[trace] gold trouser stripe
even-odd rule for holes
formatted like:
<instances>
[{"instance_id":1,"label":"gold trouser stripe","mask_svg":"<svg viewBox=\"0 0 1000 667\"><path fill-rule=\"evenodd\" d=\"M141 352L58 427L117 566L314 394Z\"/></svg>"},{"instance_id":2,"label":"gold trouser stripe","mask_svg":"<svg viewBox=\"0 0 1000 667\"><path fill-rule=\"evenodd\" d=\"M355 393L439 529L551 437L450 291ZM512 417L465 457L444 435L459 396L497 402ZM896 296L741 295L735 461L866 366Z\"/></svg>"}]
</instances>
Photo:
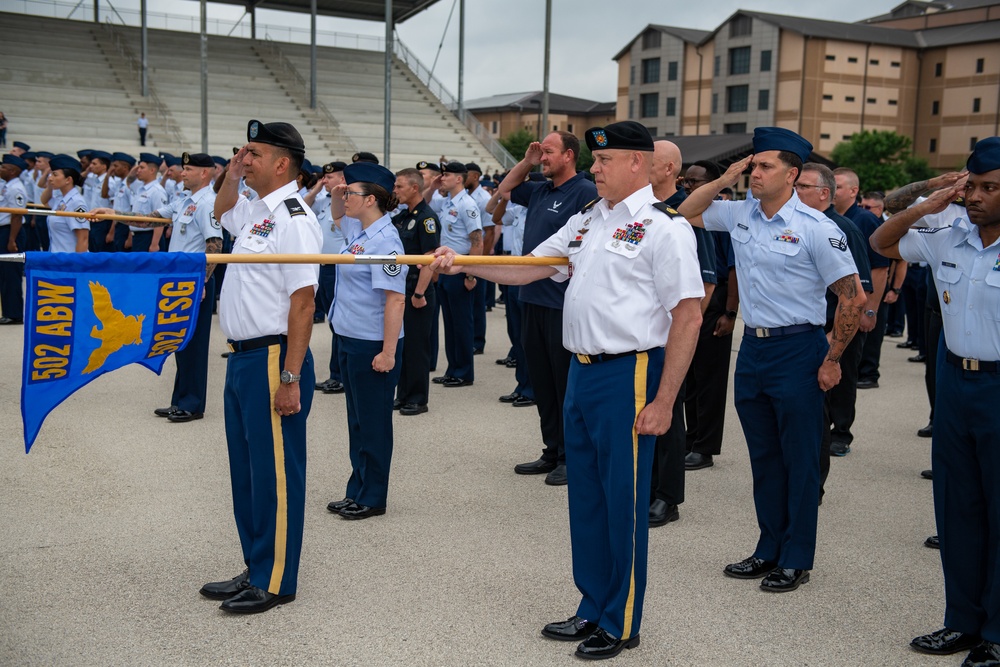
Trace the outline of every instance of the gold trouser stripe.
<instances>
[{"instance_id":1,"label":"gold trouser stripe","mask_svg":"<svg viewBox=\"0 0 1000 667\"><path fill-rule=\"evenodd\" d=\"M275 344L268 347L268 379L270 395L270 413L275 468L276 508L274 554L273 566L268 591L273 594L279 594L286 560L287 528L287 486L286 481L283 437L280 416L274 411L274 398L280 383L280 345Z\"/></svg>"},{"instance_id":2,"label":"gold trouser stripe","mask_svg":"<svg viewBox=\"0 0 1000 667\"><path fill-rule=\"evenodd\" d=\"M630 574L629 592L624 611L623 633L621 640L630 639L633 621L635 590L635 527L637 522L636 509L638 505L637 496L638 433L633 421L632 436L633 458L633 517L632 560ZM635 415L636 419L646 404L648 356L647 352L641 352L636 355L636 365L634 375L634 387ZM644 503L644 508L649 503Z\"/></svg>"}]
</instances>

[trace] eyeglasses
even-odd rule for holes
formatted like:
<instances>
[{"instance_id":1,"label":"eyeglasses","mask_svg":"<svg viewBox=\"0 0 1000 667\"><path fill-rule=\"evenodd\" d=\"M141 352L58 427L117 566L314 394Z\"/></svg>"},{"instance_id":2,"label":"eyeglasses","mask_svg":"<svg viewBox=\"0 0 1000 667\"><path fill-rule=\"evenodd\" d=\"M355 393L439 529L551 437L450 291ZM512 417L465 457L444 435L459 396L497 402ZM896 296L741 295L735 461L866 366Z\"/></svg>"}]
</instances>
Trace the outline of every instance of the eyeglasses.
<instances>
[{"instance_id":1,"label":"eyeglasses","mask_svg":"<svg viewBox=\"0 0 1000 667\"><path fill-rule=\"evenodd\" d=\"M868 205L862 204L861 207L862 208L869 211L875 209L883 209L885 205L878 204L872 205Z\"/></svg>"},{"instance_id":2,"label":"eyeglasses","mask_svg":"<svg viewBox=\"0 0 1000 667\"><path fill-rule=\"evenodd\" d=\"M813 185L801 183L796 183L794 186L795 189L804 189L808 188L823 189L828 189L828 187L824 185Z\"/></svg>"},{"instance_id":3,"label":"eyeglasses","mask_svg":"<svg viewBox=\"0 0 1000 667\"><path fill-rule=\"evenodd\" d=\"M364 197L369 196L369 195L363 192L353 191L345 191L342 197L346 200L350 195L355 195Z\"/></svg>"}]
</instances>

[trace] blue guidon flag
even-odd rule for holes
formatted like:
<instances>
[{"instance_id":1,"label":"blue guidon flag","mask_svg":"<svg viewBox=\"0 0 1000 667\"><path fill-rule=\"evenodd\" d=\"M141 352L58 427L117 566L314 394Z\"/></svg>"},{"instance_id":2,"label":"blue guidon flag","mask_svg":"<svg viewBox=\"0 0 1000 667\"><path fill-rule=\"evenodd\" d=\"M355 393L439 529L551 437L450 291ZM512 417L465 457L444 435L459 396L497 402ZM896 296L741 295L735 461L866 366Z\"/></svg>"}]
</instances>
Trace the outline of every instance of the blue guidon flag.
<instances>
[{"instance_id":1,"label":"blue guidon flag","mask_svg":"<svg viewBox=\"0 0 1000 667\"><path fill-rule=\"evenodd\" d=\"M25 252L26 298L21 404L26 452L30 450L47 415L67 397L101 375L136 362L159 374L168 355L183 349L193 335L204 286L206 263L204 254L172 253L57 253Z\"/></svg>"}]
</instances>

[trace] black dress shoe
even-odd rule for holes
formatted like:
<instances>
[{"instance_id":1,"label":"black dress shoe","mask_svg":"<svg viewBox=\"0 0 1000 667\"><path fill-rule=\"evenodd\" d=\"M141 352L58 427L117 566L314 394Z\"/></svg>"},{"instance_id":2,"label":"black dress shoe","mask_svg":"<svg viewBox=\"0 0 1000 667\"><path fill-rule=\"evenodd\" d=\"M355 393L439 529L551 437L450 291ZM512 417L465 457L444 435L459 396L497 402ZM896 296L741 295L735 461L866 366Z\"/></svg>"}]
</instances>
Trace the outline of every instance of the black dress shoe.
<instances>
[{"instance_id":1,"label":"black dress shoe","mask_svg":"<svg viewBox=\"0 0 1000 667\"><path fill-rule=\"evenodd\" d=\"M172 405L166 408L160 408L154 409L154 415L164 418L168 417L172 414L177 411L178 407Z\"/></svg>"},{"instance_id":2,"label":"black dress shoe","mask_svg":"<svg viewBox=\"0 0 1000 667\"><path fill-rule=\"evenodd\" d=\"M508 356L502 359L496 359L495 363L502 366L506 365L508 362L513 361L513 358Z\"/></svg>"},{"instance_id":3,"label":"black dress shoe","mask_svg":"<svg viewBox=\"0 0 1000 667\"><path fill-rule=\"evenodd\" d=\"M940 550L940 539L938 535L928 536L924 543L924 546L929 548L936 549Z\"/></svg>"},{"instance_id":4,"label":"black dress shoe","mask_svg":"<svg viewBox=\"0 0 1000 667\"><path fill-rule=\"evenodd\" d=\"M839 442L833 442L830 446L830 455L837 457L843 457L850 453L851 449L847 443Z\"/></svg>"},{"instance_id":5,"label":"black dress shoe","mask_svg":"<svg viewBox=\"0 0 1000 667\"><path fill-rule=\"evenodd\" d=\"M428 412L428 406L425 404L421 404L407 403L400 407L399 412L401 415L408 416L414 416Z\"/></svg>"},{"instance_id":6,"label":"black dress shoe","mask_svg":"<svg viewBox=\"0 0 1000 667\"><path fill-rule=\"evenodd\" d=\"M465 379L452 377L446 380L442 383L444 387L452 388L469 386L473 385L473 381Z\"/></svg>"},{"instance_id":7,"label":"black dress shoe","mask_svg":"<svg viewBox=\"0 0 1000 667\"><path fill-rule=\"evenodd\" d=\"M16 318L0 317L0 325L19 325L23 324L23 319Z\"/></svg>"},{"instance_id":8,"label":"black dress shoe","mask_svg":"<svg viewBox=\"0 0 1000 667\"><path fill-rule=\"evenodd\" d=\"M352 502L351 504L343 508L339 512L340 516L349 520L358 520L365 519L370 517L384 515L387 509L383 507L379 508L362 505L356 502Z\"/></svg>"},{"instance_id":9,"label":"black dress shoe","mask_svg":"<svg viewBox=\"0 0 1000 667\"><path fill-rule=\"evenodd\" d=\"M684 461L685 470L697 470L712 467L714 463L712 455L707 455L692 451L686 454Z\"/></svg>"},{"instance_id":10,"label":"black dress shoe","mask_svg":"<svg viewBox=\"0 0 1000 667\"><path fill-rule=\"evenodd\" d=\"M512 402L512 407L527 407L534 406L536 403L535 399L531 398L521 395L516 400Z\"/></svg>"},{"instance_id":11,"label":"black dress shoe","mask_svg":"<svg viewBox=\"0 0 1000 667\"><path fill-rule=\"evenodd\" d=\"M204 415L202 412L192 412L179 409L167 416L168 421L174 423L183 423L202 419Z\"/></svg>"},{"instance_id":12,"label":"black dress shoe","mask_svg":"<svg viewBox=\"0 0 1000 667\"><path fill-rule=\"evenodd\" d=\"M451 376L443 375L445 376L438 376L432 378L432 382L436 384L444 384L447 380L452 379Z\"/></svg>"},{"instance_id":13,"label":"black dress shoe","mask_svg":"<svg viewBox=\"0 0 1000 667\"><path fill-rule=\"evenodd\" d=\"M393 410L398 410L402 407L403 403L399 399L395 399L392 406Z\"/></svg>"},{"instance_id":14,"label":"black dress shoe","mask_svg":"<svg viewBox=\"0 0 1000 667\"><path fill-rule=\"evenodd\" d=\"M481 355L484 353L484 349L474 349L473 354L474 356ZM487 312L489 312L489 309L487 309Z\"/></svg>"},{"instance_id":15,"label":"black dress shoe","mask_svg":"<svg viewBox=\"0 0 1000 667\"><path fill-rule=\"evenodd\" d=\"M532 462L517 464L514 468L515 473L521 475L530 475L545 474L554 470L557 466L557 461L547 461L540 458Z\"/></svg>"},{"instance_id":16,"label":"black dress shoe","mask_svg":"<svg viewBox=\"0 0 1000 667\"><path fill-rule=\"evenodd\" d=\"M227 358L230 356L230 352L226 351L228 352L224 352L219 355L223 358Z\"/></svg>"},{"instance_id":17,"label":"black dress shoe","mask_svg":"<svg viewBox=\"0 0 1000 667\"><path fill-rule=\"evenodd\" d=\"M910 643L910 647L919 652L934 655L948 655L971 649L979 645L981 641L978 636L963 633L945 628L932 633L914 638Z\"/></svg>"},{"instance_id":18,"label":"black dress shoe","mask_svg":"<svg viewBox=\"0 0 1000 667\"><path fill-rule=\"evenodd\" d=\"M562 641L580 641L587 638L597 630L597 624L588 621L577 616L573 616L565 621L546 624L540 633L547 638Z\"/></svg>"},{"instance_id":19,"label":"black dress shoe","mask_svg":"<svg viewBox=\"0 0 1000 667\"><path fill-rule=\"evenodd\" d=\"M929 422L926 426L918 430L917 433L918 437L929 438L933 436L933 422Z\"/></svg>"},{"instance_id":20,"label":"black dress shoe","mask_svg":"<svg viewBox=\"0 0 1000 667\"><path fill-rule=\"evenodd\" d=\"M512 392L511 394L503 395L499 397L498 401L505 403L513 403L522 396L516 392Z\"/></svg>"},{"instance_id":21,"label":"black dress shoe","mask_svg":"<svg viewBox=\"0 0 1000 667\"><path fill-rule=\"evenodd\" d=\"M879 384L877 380L869 379L859 380L856 385L857 389L867 389L878 388Z\"/></svg>"},{"instance_id":22,"label":"black dress shoe","mask_svg":"<svg viewBox=\"0 0 1000 667\"><path fill-rule=\"evenodd\" d=\"M327 394L334 394L343 393L345 390L343 383L339 381L331 379L326 384L326 386L322 389L322 393Z\"/></svg>"},{"instance_id":23,"label":"black dress shoe","mask_svg":"<svg viewBox=\"0 0 1000 667\"><path fill-rule=\"evenodd\" d=\"M906 340L906 341L896 344L896 348L901 349L912 349L916 347L916 343L910 340Z\"/></svg>"},{"instance_id":24,"label":"black dress shoe","mask_svg":"<svg viewBox=\"0 0 1000 667\"><path fill-rule=\"evenodd\" d=\"M295 594L283 595L278 595L250 585L236 595L226 600L220 605L220 609L227 612L245 614L261 613L279 605L287 603L295 600Z\"/></svg>"},{"instance_id":25,"label":"black dress shoe","mask_svg":"<svg viewBox=\"0 0 1000 667\"><path fill-rule=\"evenodd\" d=\"M510 359L510 360L506 362L505 366L512 369L517 367L517 363L515 359Z\"/></svg>"},{"instance_id":26,"label":"black dress shoe","mask_svg":"<svg viewBox=\"0 0 1000 667\"><path fill-rule=\"evenodd\" d=\"M961 667L1000 667L1000 644L988 641L984 641L972 649L966 658Z\"/></svg>"},{"instance_id":27,"label":"black dress shoe","mask_svg":"<svg viewBox=\"0 0 1000 667\"><path fill-rule=\"evenodd\" d=\"M925 363L927 358L926 354L918 354L908 358L908 362L921 363Z\"/></svg>"},{"instance_id":28,"label":"black dress shoe","mask_svg":"<svg viewBox=\"0 0 1000 667\"><path fill-rule=\"evenodd\" d=\"M354 503L353 499L349 498L345 498L339 501L330 502L327 506L328 511L338 514L345 508Z\"/></svg>"},{"instance_id":29,"label":"black dress shoe","mask_svg":"<svg viewBox=\"0 0 1000 667\"><path fill-rule=\"evenodd\" d=\"M892 330L894 331L890 331L886 332L885 336L891 338L897 338L902 337L903 333L901 330L897 331L898 330Z\"/></svg>"},{"instance_id":30,"label":"black dress shoe","mask_svg":"<svg viewBox=\"0 0 1000 667\"><path fill-rule=\"evenodd\" d=\"M728 564L724 569L724 574L733 578L746 579L753 579L760 578L768 574L777 567L776 561L766 561L756 557L752 556L737 563Z\"/></svg>"},{"instance_id":31,"label":"black dress shoe","mask_svg":"<svg viewBox=\"0 0 1000 667\"><path fill-rule=\"evenodd\" d=\"M640 636L636 635L626 640L619 639L598 627L592 635L578 645L575 655L580 658L597 660L615 657L624 649L631 649L639 646Z\"/></svg>"},{"instance_id":32,"label":"black dress shoe","mask_svg":"<svg viewBox=\"0 0 1000 667\"><path fill-rule=\"evenodd\" d=\"M207 598L215 600L226 600L234 596L250 586L249 581L249 571L248 569L233 579L225 581L207 583L199 591L201 595Z\"/></svg>"},{"instance_id":33,"label":"black dress shoe","mask_svg":"<svg viewBox=\"0 0 1000 667\"><path fill-rule=\"evenodd\" d=\"M930 469L925 470L921 471L920 476L925 479L932 480L933 478L933 471Z\"/></svg>"},{"instance_id":34,"label":"black dress shoe","mask_svg":"<svg viewBox=\"0 0 1000 667\"><path fill-rule=\"evenodd\" d=\"M565 464L558 464L552 471L547 474L544 481L546 485L555 486L560 486L567 485L568 481Z\"/></svg>"},{"instance_id":35,"label":"black dress shoe","mask_svg":"<svg viewBox=\"0 0 1000 667\"><path fill-rule=\"evenodd\" d=\"M801 585L809 581L809 570L785 568L776 568L763 579L760 585L761 589L768 592L780 593L794 591Z\"/></svg>"},{"instance_id":36,"label":"black dress shoe","mask_svg":"<svg viewBox=\"0 0 1000 667\"><path fill-rule=\"evenodd\" d=\"M679 520L679 510L677 505L668 503L661 499L655 499L651 504L649 511L649 526L653 527L660 526Z\"/></svg>"}]
</instances>

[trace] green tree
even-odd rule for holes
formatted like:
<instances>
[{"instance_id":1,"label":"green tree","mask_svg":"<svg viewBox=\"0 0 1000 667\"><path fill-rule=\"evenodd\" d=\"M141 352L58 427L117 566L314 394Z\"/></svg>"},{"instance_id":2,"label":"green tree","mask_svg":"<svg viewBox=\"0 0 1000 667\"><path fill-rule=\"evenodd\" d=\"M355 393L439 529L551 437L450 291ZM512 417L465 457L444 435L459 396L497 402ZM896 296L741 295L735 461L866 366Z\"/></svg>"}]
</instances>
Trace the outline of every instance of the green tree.
<instances>
[{"instance_id":1,"label":"green tree","mask_svg":"<svg viewBox=\"0 0 1000 667\"><path fill-rule=\"evenodd\" d=\"M858 174L862 191L880 190L884 192L888 192L908 183L933 177L936 173L923 158L915 157L911 152L912 143L910 138L892 131L865 131L853 134L849 140L838 144L831 153L830 157L838 165L851 168Z\"/></svg>"},{"instance_id":2,"label":"green tree","mask_svg":"<svg viewBox=\"0 0 1000 667\"><path fill-rule=\"evenodd\" d=\"M587 172L593 164L594 160L591 152L588 146L583 142L581 142L580 150L580 154L577 159L576 167L578 171L583 171Z\"/></svg>"},{"instance_id":3,"label":"green tree","mask_svg":"<svg viewBox=\"0 0 1000 667\"><path fill-rule=\"evenodd\" d=\"M535 135L527 130L520 129L499 140L506 150L518 161L522 160L530 144L536 140Z\"/></svg>"}]
</instances>

